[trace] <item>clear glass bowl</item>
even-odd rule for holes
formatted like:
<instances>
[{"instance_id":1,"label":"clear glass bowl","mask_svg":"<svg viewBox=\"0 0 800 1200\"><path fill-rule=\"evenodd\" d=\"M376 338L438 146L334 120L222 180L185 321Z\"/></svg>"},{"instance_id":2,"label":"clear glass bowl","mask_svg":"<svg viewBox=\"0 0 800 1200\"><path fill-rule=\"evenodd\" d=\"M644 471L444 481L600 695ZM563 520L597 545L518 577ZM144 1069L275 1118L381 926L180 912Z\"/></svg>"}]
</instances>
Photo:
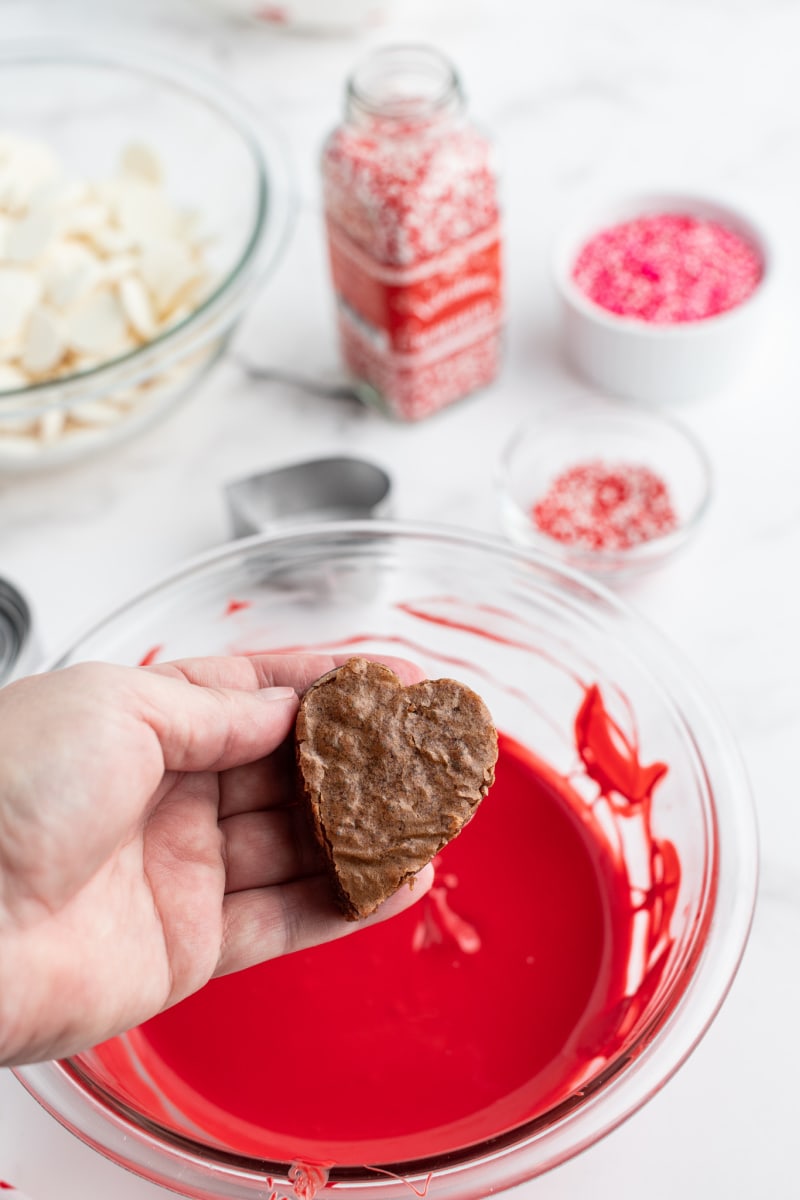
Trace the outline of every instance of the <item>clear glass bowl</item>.
<instances>
[{"instance_id":1,"label":"clear glass bowl","mask_svg":"<svg viewBox=\"0 0 800 1200\"><path fill-rule=\"evenodd\" d=\"M540 418L514 433L502 454L497 474L497 488L504 531L516 543L556 557L573 569L584 571L611 585L661 565L685 545L696 532L712 499L712 468L704 448L686 426L651 407L597 398L591 402ZM580 541L562 541L541 529L532 515L534 506L543 499L556 478L569 468L599 460L612 469L623 464L646 467L666 483L676 523L670 531L621 549L597 548Z\"/></svg>"},{"instance_id":2,"label":"clear glass bowl","mask_svg":"<svg viewBox=\"0 0 800 1200\"><path fill-rule=\"evenodd\" d=\"M659 636L601 588L549 560L470 534L433 527L366 521L305 527L233 543L187 566L110 615L66 651L57 666L91 658L133 663L180 656L303 647L406 655L418 661L430 675L456 674L483 694L500 728L564 776L576 773L575 720L588 686L597 685L618 733L646 761L670 764L647 810L653 832L673 844L681 865L679 890L655 972L646 953L631 977L630 992L641 1001L626 1008L617 1049L560 1102L538 1116L484 1141L425 1158L329 1169L316 1179L320 1196L407 1199L410 1184L420 1196L478 1198L540 1174L601 1138L655 1094L690 1053L716 1014L736 971L748 935L756 887L758 845L747 779L733 740L680 658ZM170 1095L157 1096L139 1078L125 1038L116 1061L126 1061L127 1080L116 1077L107 1049L17 1070L23 1083L57 1119L95 1149L147 1179L192 1197L264 1197L265 1176L278 1197L306 1196L287 1162L270 1161L267 1143L258 1157L203 1131ZM624 845L631 878L642 870L641 841L633 834ZM309 1085L309 1100L335 1099L335 1084ZM597 788L586 787L586 804L597 805Z\"/></svg>"},{"instance_id":3,"label":"clear glass bowl","mask_svg":"<svg viewBox=\"0 0 800 1200\"><path fill-rule=\"evenodd\" d=\"M155 151L165 168L165 191L172 206L196 212L205 241L210 282L201 303L190 313L137 349L78 373L0 393L0 471L26 471L70 461L110 445L146 426L184 396L216 359L256 289L274 265L288 234L290 209L288 165L279 137L211 75L148 50L134 53L120 47L38 39L0 47L0 86L3 96L2 130L47 144L75 178L96 182L111 176L127 143L143 143Z\"/></svg>"}]
</instances>

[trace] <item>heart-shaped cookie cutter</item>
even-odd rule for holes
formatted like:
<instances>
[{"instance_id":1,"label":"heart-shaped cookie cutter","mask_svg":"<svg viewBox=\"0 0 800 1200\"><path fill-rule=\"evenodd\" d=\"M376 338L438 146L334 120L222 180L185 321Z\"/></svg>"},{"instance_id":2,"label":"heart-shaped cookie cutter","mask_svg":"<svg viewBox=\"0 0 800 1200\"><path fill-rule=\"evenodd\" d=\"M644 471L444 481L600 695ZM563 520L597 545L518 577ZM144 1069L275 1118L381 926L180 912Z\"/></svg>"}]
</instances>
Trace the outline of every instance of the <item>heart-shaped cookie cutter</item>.
<instances>
[{"instance_id":1,"label":"heart-shaped cookie cutter","mask_svg":"<svg viewBox=\"0 0 800 1200\"><path fill-rule=\"evenodd\" d=\"M26 599L16 587L6 579L0 578L0 686L25 674L32 669L37 653L32 634L33 619L31 609Z\"/></svg>"},{"instance_id":2,"label":"heart-shaped cookie cutter","mask_svg":"<svg viewBox=\"0 0 800 1200\"><path fill-rule=\"evenodd\" d=\"M275 528L276 524L389 516L391 483L388 473L375 463L355 457L335 456L297 462L238 480L226 485L225 491L234 537L241 537Z\"/></svg>"}]
</instances>

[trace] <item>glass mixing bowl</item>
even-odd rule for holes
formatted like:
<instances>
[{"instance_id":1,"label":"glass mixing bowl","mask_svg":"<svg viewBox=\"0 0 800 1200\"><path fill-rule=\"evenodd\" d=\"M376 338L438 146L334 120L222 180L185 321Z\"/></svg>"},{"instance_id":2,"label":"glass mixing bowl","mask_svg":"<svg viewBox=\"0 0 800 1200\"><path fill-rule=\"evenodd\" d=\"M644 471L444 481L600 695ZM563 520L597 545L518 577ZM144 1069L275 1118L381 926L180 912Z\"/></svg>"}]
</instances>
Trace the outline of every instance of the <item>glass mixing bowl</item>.
<instances>
[{"instance_id":1,"label":"glass mixing bowl","mask_svg":"<svg viewBox=\"0 0 800 1200\"><path fill-rule=\"evenodd\" d=\"M227 545L176 572L97 624L58 659L58 667L89 658L133 664L190 655L325 648L340 653L400 654L416 660L430 676L454 675L483 694L500 729L573 784L623 856L632 893L656 895L663 881L650 876L654 859L643 848L642 833L653 834L651 848L671 846L681 869L673 906L650 909L645 939L627 967L630 1002L620 1008L613 1051L546 1111L482 1140L425 1157L310 1170L270 1158L268 1143L260 1152L203 1128L165 1084L155 1091L140 1074L125 1037L72 1059L18 1068L19 1079L61 1123L114 1162L190 1197L321 1196L407 1198L409 1188L432 1197L480 1197L540 1174L604 1136L657 1092L697 1044L724 999L746 944L756 889L757 843L748 785L735 745L714 709L674 650L608 592L552 561L472 534L429 526L367 521L300 527ZM588 744L576 747L576 731L590 695L603 728L594 733L634 764L669 764L648 802L612 780L600 787ZM309 1095L335 1097L335 1083L320 1079Z\"/></svg>"},{"instance_id":2,"label":"glass mixing bowl","mask_svg":"<svg viewBox=\"0 0 800 1200\"><path fill-rule=\"evenodd\" d=\"M274 267L290 228L290 184L285 150L277 133L212 74L158 53L107 43L41 38L0 46L0 89L3 95L2 134L45 145L54 153L69 179L96 184L113 176L126 145L143 145L155 153L164 170L164 193L170 206L195 221L202 242L206 283L193 307L140 345L67 374L0 391L0 472L22 472L60 465L105 448L146 427L182 399L215 361L260 284Z\"/></svg>"}]
</instances>

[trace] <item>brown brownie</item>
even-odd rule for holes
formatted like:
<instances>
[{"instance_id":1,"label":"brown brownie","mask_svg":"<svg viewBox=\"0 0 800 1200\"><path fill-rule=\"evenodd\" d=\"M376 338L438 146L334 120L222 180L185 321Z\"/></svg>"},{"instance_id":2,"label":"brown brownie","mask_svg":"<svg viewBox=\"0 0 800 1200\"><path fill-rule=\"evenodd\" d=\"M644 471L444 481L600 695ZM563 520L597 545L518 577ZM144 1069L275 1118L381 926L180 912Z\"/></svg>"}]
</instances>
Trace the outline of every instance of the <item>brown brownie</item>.
<instances>
[{"instance_id":1,"label":"brown brownie","mask_svg":"<svg viewBox=\"0 0 800 1200\"><path fill-rule=\"evenodd\" d=\"M484 701L465 685L451 679L428 680L405 687L388 667L355 657L311 686L302 700L296 723L296 752L302 791L317 838L324 851L339 906L349 920L365 917L431 860L465 825L492 784L497 753L497 734Z\"/></svg>"}]
</instances>

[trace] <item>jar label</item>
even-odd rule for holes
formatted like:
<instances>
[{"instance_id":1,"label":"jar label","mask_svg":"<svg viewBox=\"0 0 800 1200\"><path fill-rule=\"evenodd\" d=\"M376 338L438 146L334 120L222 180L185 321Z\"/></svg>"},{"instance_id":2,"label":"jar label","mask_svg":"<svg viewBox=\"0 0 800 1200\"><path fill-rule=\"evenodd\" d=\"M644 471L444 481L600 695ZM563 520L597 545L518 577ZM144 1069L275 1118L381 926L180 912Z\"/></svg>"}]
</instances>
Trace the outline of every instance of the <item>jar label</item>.
<instances>
[{"instance_id":1,"label":"jar label","mask_svg":"<svg viewBox=\"0 0 800 1200\"><path fill-rule=\"evenodd\" d=\"M434 361L499 329L502 319L502 275L499 225L494 225L441 254L406 268L390 267L372 258L329 220L328 237L334 286L339 304L351 321L376 349L394 357L413 356L414 361Z\"/></svg>"}]
</instances>

